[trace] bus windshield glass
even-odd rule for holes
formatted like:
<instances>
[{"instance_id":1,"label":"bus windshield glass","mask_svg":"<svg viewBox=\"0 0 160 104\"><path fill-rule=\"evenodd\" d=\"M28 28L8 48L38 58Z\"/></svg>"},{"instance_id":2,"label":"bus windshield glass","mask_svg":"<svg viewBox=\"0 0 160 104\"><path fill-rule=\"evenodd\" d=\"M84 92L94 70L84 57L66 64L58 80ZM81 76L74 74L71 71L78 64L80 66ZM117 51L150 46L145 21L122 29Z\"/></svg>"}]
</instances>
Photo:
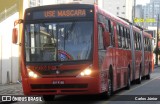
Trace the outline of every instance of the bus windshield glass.
<instances>
[{"instance_id":1,"label":"bus windshield glass","mask_svg":"<svg viewBox=\"0 0 160 104\"><path fill-rule=\"evenodd\" d=\"M50 23L52 22L47 23L41 22L43 23L26 23L25 28L25 50L26 62L40 62L59 61L70 61L87 60L91 60L92 58L92 51L93 23L92 21L74 21L70 22L58 22Z\"/></svg>"}]
</instances>

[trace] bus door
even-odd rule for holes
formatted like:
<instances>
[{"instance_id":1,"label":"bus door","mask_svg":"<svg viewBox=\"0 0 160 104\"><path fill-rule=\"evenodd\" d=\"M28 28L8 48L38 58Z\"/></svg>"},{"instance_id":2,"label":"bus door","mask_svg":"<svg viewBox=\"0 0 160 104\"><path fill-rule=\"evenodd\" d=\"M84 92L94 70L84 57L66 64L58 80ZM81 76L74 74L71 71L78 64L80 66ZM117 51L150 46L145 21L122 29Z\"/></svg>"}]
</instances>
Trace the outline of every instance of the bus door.
<instances>
[{"instance_id":1,"label":"bus door","mask_svg":"<svg viewBox=\"0 0 160 104\"><path fill-rule=\"evenodd\" d=\"M107 87L106 88L107 82L107 71L110 70L110 65L113 65L113 54L116 52L113 52L113 46L112 46L114 42L111 40L114 40L113 31L114 31L113 27L111 28L112 27L106 28L109 27L105 25L107 24L100 23L98 26L98 48L99 64L100 73L101 81L101 87L102 89L100 90L105 91ZM113 67L111 73L112 71L112 74L110 76L112 80L112 84L113 83ZM107 19L108 23L107 23L110 27L111 25L109 19L108 21ZM112 32L111 30L112 28Z\"/></svg>"},{"instance_id":2,"label":"bus door","mask_svg":"<svg viewBox=\"0 0 160 104\"><path fill-rule=\"evenodd\" d=\"M114 73L115 75L115 70L113 69L116 69L116 53L115 42L115 38L116 24L111 20L107 18L105 18L105 24L106 34L106 38L104 42L105 42L106 54L106 58L107 68L109 69L109 73L108 74L110 75L113 89L114 91L116 88L115 84L116 80L114 76L115 76Z\"/></svg>"},{"instance_id":3,"label":"bus door","mask_svg":"<svg viewBox=\"0 0 160 104\"><path fill-rule=\"evenodd\" d=\"M100 72L99 70L100 74L100 81L101 79L100 83L101 87L101 92L105 92L107 89L106 90L107 86L106 88L107 82L107 75L106 64L105 60L106 62L105 58L106 60L105 55L106 57L105 43L104 45L105 34L104 25L100 23L99 25L98 23L98 64L99 68Z\"/></svg>"}]
</instances>

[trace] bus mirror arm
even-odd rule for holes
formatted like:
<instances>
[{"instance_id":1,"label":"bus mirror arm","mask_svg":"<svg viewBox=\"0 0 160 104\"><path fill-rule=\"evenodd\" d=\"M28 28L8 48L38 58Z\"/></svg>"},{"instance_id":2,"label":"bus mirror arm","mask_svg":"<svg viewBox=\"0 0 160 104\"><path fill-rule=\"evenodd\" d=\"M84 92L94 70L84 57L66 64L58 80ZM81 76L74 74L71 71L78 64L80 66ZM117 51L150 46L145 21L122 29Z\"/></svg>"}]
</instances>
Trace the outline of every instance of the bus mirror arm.
<instances>
[{"instance_id":1,"label":"bus mirror arm","mask_svg":"<svg viewBox=\"0 0 160 104\"><path fill-rule=\"evenodd\" d=\"M97 23L102 27L102 31L105 32L106 30L105 29L105 25L103 23L99 22Z\"/></svg>"},{"instance_id":2,"label":"bus mirror arm","mask_svg":"<svg viewBox=\"0 0 160 104\"><path fill-rule=\"evenodd\" d=\"M19 19L15 21L14 22L14 27L19 24L23 23L23 19Z\"/></svg>"}]
</instances>

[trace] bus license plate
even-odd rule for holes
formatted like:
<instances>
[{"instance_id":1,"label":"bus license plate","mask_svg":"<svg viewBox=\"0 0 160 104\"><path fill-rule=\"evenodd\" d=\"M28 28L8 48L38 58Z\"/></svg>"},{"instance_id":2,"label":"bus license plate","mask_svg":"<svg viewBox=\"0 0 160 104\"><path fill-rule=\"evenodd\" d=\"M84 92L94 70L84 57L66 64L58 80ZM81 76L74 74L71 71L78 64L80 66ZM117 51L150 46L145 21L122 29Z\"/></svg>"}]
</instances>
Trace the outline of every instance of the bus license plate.
<instances>
[{"instance_id":1,"label":"bus license plate","mask_svg":"<svg viewBox=\"0 0 160 104\"><path fill-rule=\"evenodd\" d=\"M64 84L64 81L53 81L53 84Z\"/></svg>"}]
</instances>

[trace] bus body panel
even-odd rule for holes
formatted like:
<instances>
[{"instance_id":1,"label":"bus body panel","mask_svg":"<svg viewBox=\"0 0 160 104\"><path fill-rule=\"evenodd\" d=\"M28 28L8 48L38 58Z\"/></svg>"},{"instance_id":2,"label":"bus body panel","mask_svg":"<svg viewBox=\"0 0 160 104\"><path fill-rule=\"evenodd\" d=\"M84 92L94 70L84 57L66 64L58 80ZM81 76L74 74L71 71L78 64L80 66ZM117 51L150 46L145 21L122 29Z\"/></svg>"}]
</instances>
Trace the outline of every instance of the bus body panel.
<instances>
[{"instance_id":1,"label":"bus body panel","mask_svg":"<svg viewBox=\"0 0 160 104\"><path fill-rule=\"evenodd\" d=\"M98 83L97 78L57 78L41 78L37 79L29 78L24 78L23 81L24 85L23 86L24 94L27 95L42 95L46 94L59 95L65 95L82 94L96 94L100 93L97 87L98 87L97 85ZM54 81L64 81L65 84L53 84Z\"/></svg>"}]
</instances>

